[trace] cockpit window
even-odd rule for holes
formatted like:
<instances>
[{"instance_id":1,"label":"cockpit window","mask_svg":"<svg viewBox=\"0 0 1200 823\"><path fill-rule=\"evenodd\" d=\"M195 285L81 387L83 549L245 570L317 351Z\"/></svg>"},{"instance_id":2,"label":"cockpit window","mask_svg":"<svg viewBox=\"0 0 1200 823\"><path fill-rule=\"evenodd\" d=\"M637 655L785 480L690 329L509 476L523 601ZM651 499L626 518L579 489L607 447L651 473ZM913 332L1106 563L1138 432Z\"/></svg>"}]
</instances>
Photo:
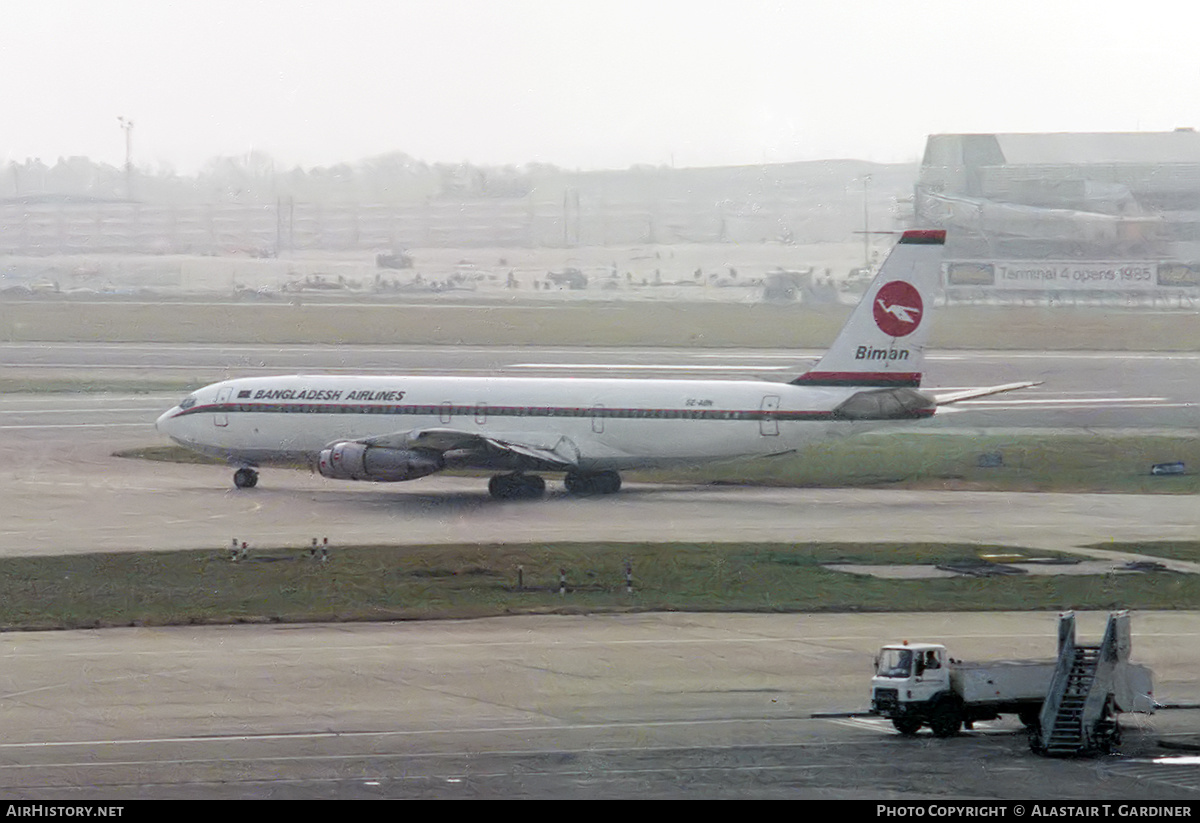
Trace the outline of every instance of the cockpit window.
<instances>
[{"instance_id":1,"label":"cockpit window","mask_svg":"<svg viewBox=\"0 0 1200 823\"><path fill-rule=\"evenodd\" d=\"M185 410L195 405L197 401L195 395L190 395L179 403L179 409Z\"/></svg>"}]
</instances>

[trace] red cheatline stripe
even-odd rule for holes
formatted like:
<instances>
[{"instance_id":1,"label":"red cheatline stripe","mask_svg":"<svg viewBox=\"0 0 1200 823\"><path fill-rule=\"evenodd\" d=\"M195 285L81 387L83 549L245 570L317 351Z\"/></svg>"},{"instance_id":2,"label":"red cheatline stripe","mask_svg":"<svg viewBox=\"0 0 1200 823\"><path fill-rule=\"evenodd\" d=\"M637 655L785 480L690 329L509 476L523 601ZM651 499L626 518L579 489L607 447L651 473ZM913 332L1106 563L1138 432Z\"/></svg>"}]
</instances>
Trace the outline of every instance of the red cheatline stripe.
<instances>
[{"instance_id":1,"label":"red cheatline stripe","mask_svg":"<svg viewBox=\"0 0 1200 823\"><path fill-rule=\"evenodd\" d=\"M720 420L815 420L830 419L833 412L819 410L656 408L559 407L514 407L488 406L486 412L488 417L571 417L578 418L601 417L606 418ZM316 414L389 415L431 417L447 414L456 417L465 417L480 413L475 405L461 406L354 405L323 403L271 403L253 402L196 406L177 413L176 417L210 414L234 414L249 413L272 414Z\"/></svg>"},{"instance_id":2,"label":"red cheatline stripe","mask_svg":"<svg viewBox=\"0 0 1200 823\"><path fill-rule=\"evenodd\" d=\"M945 242L946 230L910 230L904 232L899 242L902 244L935 244L944 245Z\"/></svg>"},{"instance_id":3,"label":"red cheatline stripe","mask_svg":"<svg viewBox=\"0 0 1200 823\"><path fill-rule=\"evenodd\" d=\"M865 372L817 372L813 371L800 376L791 382L794 384L840 386L903 386L918 387L921 380L921 373Z\"/></svg>"}]
</instances>

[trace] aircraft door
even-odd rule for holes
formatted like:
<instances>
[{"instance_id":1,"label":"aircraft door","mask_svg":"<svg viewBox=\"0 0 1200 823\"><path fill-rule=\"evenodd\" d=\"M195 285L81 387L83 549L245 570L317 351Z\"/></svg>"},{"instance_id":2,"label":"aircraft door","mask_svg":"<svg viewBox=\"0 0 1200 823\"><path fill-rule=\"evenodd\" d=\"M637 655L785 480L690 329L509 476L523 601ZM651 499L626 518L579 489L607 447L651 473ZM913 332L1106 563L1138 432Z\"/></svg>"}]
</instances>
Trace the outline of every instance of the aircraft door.
<instances>
[{"instance_id":1,"label":"aircraft door","mask_svg":"<svg viewBox=\"0 0 1200 823\"><path fill-rule=\"evenodd\" d=\"M603 411L605 406L598 404L591 408L591 428L594 433L604 433L604 420Z\"/></svg>"},{"instance_id":2,"label":"aircraft door","mask_svg":"<svg viewBox=\"0 0 1200 823\"><path fill-rule=\"evenodd\" d=\"M476 404L475 413L475 422L480 425L486 425L488 409L487 403L481 402Z\"/></svg>"},{"instance_id":3,"label":"aircraft door","mask_svg":"<svg viewBox=\"0 0 1200 823\"><path fill-rule=\"evenodd\" d=\"M228 403L233 391L233 388L222 388L219 392L216 398L215 405L219 407L223 406ZM214 414L213 422L216 427L224 427L228 426L228 418L226 414L222 412L218 412Z\"/></svg>"},{"instance_id":4,"label":"aircraft door","mask_svg":"<svg viewBox=\"0 0 1200 823\"><path fill-rule=\"evenodd\" d=\"M775 414L779 409L780 401L780 396L774 395L768 395L763 398L760 408L762 414L760 418L760 434L763 436L778 436L779 432L778 424L778 420Z\"/></svg>"}]
</instances>

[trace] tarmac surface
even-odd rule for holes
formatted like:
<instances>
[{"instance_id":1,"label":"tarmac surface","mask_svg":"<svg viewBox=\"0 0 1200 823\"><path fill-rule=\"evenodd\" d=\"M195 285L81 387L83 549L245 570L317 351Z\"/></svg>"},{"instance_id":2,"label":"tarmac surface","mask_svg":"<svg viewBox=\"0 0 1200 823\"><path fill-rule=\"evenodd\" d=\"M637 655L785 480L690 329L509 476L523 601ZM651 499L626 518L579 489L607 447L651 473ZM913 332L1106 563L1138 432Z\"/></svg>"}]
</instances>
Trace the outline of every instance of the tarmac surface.
<instances>
[{"instance_id":1,"label":"tarmac surface","mask_svg":"<svg viewBox=\"0 0 1200 823\"><path fill-rule=\"evenodd\" d=\"M313 537L328 537L332 545L359 542L418 544L459 542L741 540L964 541L1060 550L1106 541L1200 539L1194 498L1186 495L1055 494L851 489L804 489L628 484L619 495L590 498L571 497L554 479L542 501L496 501L487 496L486 478L435 476L398 484L343 483L296 471L268 470L255 490L235 490L227 467L177 464L115 458L113 452L148 442L119 428L37 428L0 430L0 490L7 513L0 526L0 554L17 555L223 547L234 537L255 546L308 545Z\"/></svg>"},{"instance_id":2,"label":"tarmac surface","mask_svg":"<svg viewBox=\"0 0 1200 823\"><path fill-rule=\"evenodd\" d=\"M967 615L786 615L686 614L522 617L425 623L105 630L1 635L0 695L7 723L0 747L0 789L8 799L391 798L700 798L953 800L967 798L1143 801L1200 798L1200 771L1191 755L1162 745L1192 739L1200 710L1126 716L1121 754L1073 761L1034 757L1018 722L1007 717L946 740L900 737L885 720L812 715L866 708L874 651L895 639L937 640L970 659L1050 656L1054 649L1056 618L1051 614L981 613ZM1196 612L1135 613L1133 659L1155 669L1159 699L1196 702L1200 617ZM1080 638L1099 636L1105 615L1080 614Z\"/></svg>"},{"instance_id":3,"label":"tarmac surface","mask_svg":"<svg viewBox=\"0 0 1200 823\"><path fill-rule=\"evenodd\" d=\"M1053 650L1054 615L649 615L515 618L421 624L130 629L4 635L0 692L8 722L0 743L0 788L12 799L275 797L688 797L1190 799L1200 798L1200 766L1159 745L1195 737L1195 709L1130 718L1120 756L1074 762L1034 758L1015 722L1000 721L947 741L900 738L886 723L860 718L812 718L813 713L864 709L873 650L896 637L940 641L969 658L1049 656ZM410 544L444 541L615 540L955 540L1063 550L1101 541L1200 538L1194 498L1172 495L1071 495L631 485L618 496L577 500L552 485L547 501L493 502L482 478L431 477L403 485L341 484L298 472L268 472L256 490L233 491L229 469L116 459L114 450L154 443L153 417L180 398L173 394L4 395L0 400L0 489L5 502L0 551L8 555L224 547L233 536L261 545L308 544L311 537ZM1110 378L1078 377L1079 357L1033 364L1081 382L1033 392L1028 399L1108 398L1117 402L1077 405L1094 425L1192 431L1196 381L1178 380L1168 356L1154 356L1128 371L1097 362ZM1133 659L1155 670L1160 701L1200 702L1200 617L1196 611L1135 614ZM1017 406L980 409L990 426L1040 427L1048 418ZM972 362L940 384L994 377L1025 370L1007 358L994 369ZM544 352L483 353L512 367L545 361ZM1081 617L1081 636L1099 634L1103 615ZM119 349L112 362L136 361L150 355Z\"/></svg>"}]
</instances>

